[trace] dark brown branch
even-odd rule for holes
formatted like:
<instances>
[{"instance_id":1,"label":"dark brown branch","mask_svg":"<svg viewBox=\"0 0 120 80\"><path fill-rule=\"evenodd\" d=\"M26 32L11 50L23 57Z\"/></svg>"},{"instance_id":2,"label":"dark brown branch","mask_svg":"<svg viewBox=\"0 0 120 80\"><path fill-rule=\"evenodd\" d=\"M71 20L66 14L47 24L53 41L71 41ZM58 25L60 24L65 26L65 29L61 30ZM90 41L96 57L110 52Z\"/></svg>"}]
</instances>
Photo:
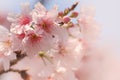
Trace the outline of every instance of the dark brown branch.
<instances>
[{"instance_id":1,"label":"dark brown branch","mask_svg":"<svg viewBox=\"0 0 120 80\"><path fill-rule=\"evenodd\" d=\"M10 66L12 66L16 64L25 57L28 56L26 54L22 54L21 51L15 51L17 59L10 62Z\"/></svg>"},{"instance_id":2,"label":"dark brown branch","mask_svg":"<svg viewBox=\"0 0 120 80\"><path fill-rule=\"evenodd\" d=\"M15 72L19 73L24 80L30 80L30 76L28 75L26 71L28 70L15 70L10 68L9 70L5 71L4 69L0 71L0 75L10 72ZM26 54L22 54L22 52L20 51L16 51L14 52L16 55L16 59L10 62L10 67L16 64L25 57L28 56Z\"/></svg>"},{"instance_id":3,"label":"dark brown branch","mask_svg":"<svg viewBox=\"0 0 120 80\"><path fill-rule=\"evenodd\" d=\"M78 2L74 3L76 4L73 4L71 8L69 8L70 11L74 10L78 4Z\"/></svg>"}]
</instances>

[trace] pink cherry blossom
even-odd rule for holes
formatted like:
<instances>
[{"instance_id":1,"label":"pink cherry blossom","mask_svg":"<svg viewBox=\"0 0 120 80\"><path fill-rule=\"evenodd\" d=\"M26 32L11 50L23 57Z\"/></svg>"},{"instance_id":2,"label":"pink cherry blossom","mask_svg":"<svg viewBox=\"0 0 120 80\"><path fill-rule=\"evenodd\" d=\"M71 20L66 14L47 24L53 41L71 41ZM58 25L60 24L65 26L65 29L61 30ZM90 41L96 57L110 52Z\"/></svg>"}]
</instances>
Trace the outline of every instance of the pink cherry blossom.
<instances>
[{"instance_id":1,"label":"pink cherry blossom","mask_svg":"<svg viewBox=\"0 0 120 80\"><path fill-rule=\"evenodd\" d=\"M2 66L3 65L4 70L8 70L10 65L10 60L12 60L16 58L15 55L13 53L11 48L12 45L11 45L12 44L10 39L10 34L9 31L7 30L8 29L2 26L0 26L0 36L1 36L1 39L0 39L0 66ZM1 65L1 64L3 64Z\"/></svg>"},{"instance_id":2,"label":"pink cherry blossom","mask_svg":"<svg viewBox=\"0 0 120 80\"><path fill-rule=\"evenodd\" d=\"M2 26L0 26L0 80L7 80L9 79L14 80L12 79L19 80L120 80L119 74L120 72L119 66L120 67L117 57L116 57L105 50L99 47L99 45L96 45L96 40L99 35L100 30L98 25L94 19L94 9L89 7L87 7L81 8L81 12L79 13L74 11L74 9L78 3L77 1L77 3L72 5L71 7L59 12L56 5L51 10L47 10L41 3L37 3L32 11L30 8L29 2L22 5L22 12L19 14L9 14L8 19L11 23L10 29L8 29Z\"/></svg>"},{"instance_id":3,"label":"pink cherry blossom","mask_svg":"<svg viewBox=\"0 0 120 80\"><path fill-rule=\"evenodd\" d=\"M96 39L99 35L100 30L98 22L97 24L96 21L94 19L94 8L92 7L82 7L81 10L79 17L78 22L80 26L81 33L82 33L84 38L88 41L91 40L89 41Z\"/></svg>"}]
</instances>

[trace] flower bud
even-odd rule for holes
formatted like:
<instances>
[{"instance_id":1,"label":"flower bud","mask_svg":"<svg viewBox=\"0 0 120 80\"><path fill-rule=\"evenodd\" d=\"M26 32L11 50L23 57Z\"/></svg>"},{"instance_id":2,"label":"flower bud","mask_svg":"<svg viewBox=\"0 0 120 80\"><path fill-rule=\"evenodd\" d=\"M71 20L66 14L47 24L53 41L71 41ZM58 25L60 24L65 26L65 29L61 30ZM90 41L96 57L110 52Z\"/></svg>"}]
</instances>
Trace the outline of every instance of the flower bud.
<instances>
[{"instance_id":1,"label":"flower bud","mask_svg":"<svg viewBox=\"0 0 120 80\"><path fill-rule=\"evenodd\" d=\"M75 18L78 16L78 12L72 12L72 15L71 13L70 17Z\"/></svg>"},{"instance_id":2,"label":"flower bud","mask_svg":"<svg viewBox=\"0 0 120 80\"><path fill-rule=\"evenodd\" d=\"M66 23L70 22L71 18L70 20L70 17L64 17L63 19L64 23Z\"/></svg>"},{"instance_id":3,"label":"flower bud","mask_svg":"<svg viewBox=\"0 0 120 80\"><path fill-rule=\"evenodd\" d=\"M62 11L58 13L58 16L63 17L64 15L64 13Z\"/></svg>"}]
</instances>

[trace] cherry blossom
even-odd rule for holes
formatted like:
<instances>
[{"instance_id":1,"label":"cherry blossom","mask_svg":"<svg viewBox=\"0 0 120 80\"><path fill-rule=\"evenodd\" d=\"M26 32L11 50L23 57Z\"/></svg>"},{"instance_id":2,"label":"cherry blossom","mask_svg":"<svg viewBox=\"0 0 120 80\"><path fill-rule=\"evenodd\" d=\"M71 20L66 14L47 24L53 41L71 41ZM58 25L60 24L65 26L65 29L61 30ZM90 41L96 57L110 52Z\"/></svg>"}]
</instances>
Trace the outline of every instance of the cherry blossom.
<instances>
[{"instance_id":1,"label":"cherry blossom","mask_svg":"<svg viewBox=\"0 0 120 80\"><path fill-rule=\"evenodd\" d=\"M2 66L5 70L8 70L10 65L10 60L14 60L16 57L15 57L15 54L14 55L11 48L11 45L12 44L10 39L10 34L9 31L7 30L8 29L2 26L0 26L0 36L1 36L1 39L0 39L0 66ZM3 65L3 66L2 65Z\"/></svg>"},{"instance_id":2,"label":"cherry blossom","mask_svg":"<svg viewBox=\"0 0 120 80\"><path fill-rule=\"evenodd\" d=\"M80 12L74 11L75 7L78 5L78 1L70 7L65 9L64 11L58 11L56 4L51 10L47 10L41 3L37 3L34 7L34 9L31 9L29 3L26 3L22 5L22 9L21 13L17 14L9 14L7 19L11 22L10 30L2 26L0 26L0 80L16 79L19 80L120 80L119 76L119 72L117 73L111 78L107 77L113 75L111 72L116 73L114 72L120 71L116 66L111 65L111 63L117 64L118 63L114 63L118 60L112 58L112 56L109 56L105 55L109 52L105 52L96 45L96 40L99 35L100 30L98 25L94 19L94 9L89 7L83 7ZM110 62L108 61L111 60Z\"/></svg>"}]
</instances>

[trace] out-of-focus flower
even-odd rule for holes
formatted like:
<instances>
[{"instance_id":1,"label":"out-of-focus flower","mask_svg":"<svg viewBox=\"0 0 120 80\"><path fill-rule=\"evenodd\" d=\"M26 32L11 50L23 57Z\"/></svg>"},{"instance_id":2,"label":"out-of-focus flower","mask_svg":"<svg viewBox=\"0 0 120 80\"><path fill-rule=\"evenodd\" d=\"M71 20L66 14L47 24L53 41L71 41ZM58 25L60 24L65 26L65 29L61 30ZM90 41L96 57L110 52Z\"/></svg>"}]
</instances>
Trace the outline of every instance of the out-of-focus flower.
<instances>
[{"instance_id":1,"label":"out-of-focus flower","mask_svg":"<svg viewBox=\"0 0 120 80\"><path fill-rule=\"evenodd\" d=\"M10 38L10 33L9 32L5 27L1 26L0 27L0 37L1 35L0 42L0 63L1 65L0 66L4 65L3 66L4 70L8 70L10 65L10 60L16 59L15 58L15 56L12 51L11 46L12 46L11 43L12 45Z\"/></svg>"},{"instance_id":2,"label":"out-of-focus flower","mask_svg":"<svg viewBox=\"0 0 120 80\"><path fill-rule=\"evenodd\" d=\"M83 35L84 39L86 39L86 40L91 42L91 40L93 40L97 38L100 31L100 29L98 25L94 19L94 8L92 7L82 7L81 10L78 21L82 35Z\"/></svg>"}]
</instances>

